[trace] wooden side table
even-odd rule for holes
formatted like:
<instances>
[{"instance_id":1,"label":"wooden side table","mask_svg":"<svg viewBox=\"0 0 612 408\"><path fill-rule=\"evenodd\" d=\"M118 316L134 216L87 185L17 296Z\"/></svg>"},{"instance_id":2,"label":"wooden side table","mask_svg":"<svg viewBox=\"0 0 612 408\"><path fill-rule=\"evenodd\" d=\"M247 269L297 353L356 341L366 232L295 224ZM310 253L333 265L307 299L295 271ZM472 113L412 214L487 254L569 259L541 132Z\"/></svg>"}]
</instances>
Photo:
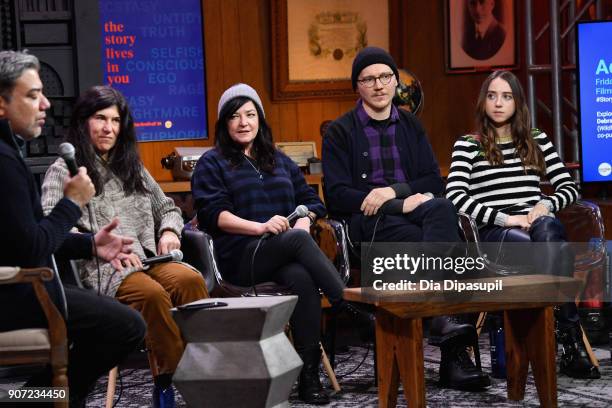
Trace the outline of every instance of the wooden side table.
<instances>
[{"instance_id":1,"label":"wooden side table","mask_svg":"<svg viewBox=\"0 0 612 408\"><path fill-rule=\"evenodd\" d=\"M343 297L350 301L366 303L376 306L376 340L379 407L396 407L399 382L403 384L408 407L426 407L424 370L422 318L435 316L488 311L504 311L504 318L508 391L508 399L520 401L524 398L528 369L531 364L541 407L557 407L557 395L553 306L562 302L553 300L562 292L564 298L572 293L576 294L580 286L579 281L572 278L556 277L545 275L503 277L503 296L479 294L479 301L456 303L447 301L443 294L430 291L382 291L375 293L369 288L346 288ZM491 281L493 277L476 281Z\"/></svg>"}]
</instances>

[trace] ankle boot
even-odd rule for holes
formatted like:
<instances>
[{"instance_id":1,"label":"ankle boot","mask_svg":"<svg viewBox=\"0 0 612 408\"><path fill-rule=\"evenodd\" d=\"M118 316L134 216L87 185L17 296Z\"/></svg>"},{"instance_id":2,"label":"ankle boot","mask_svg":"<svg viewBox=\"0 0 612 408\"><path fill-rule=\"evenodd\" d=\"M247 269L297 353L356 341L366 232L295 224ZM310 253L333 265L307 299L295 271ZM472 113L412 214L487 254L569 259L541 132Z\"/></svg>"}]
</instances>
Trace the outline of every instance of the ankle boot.
<instances>
[{"instance_id":1,"label":"ankle boot","mask_svg":"<svg viewBox=\"0 0 612 408\"><path fill-rule=\"evenodd\" d=\"M374 314L367 310L361 305L345 301L341 301L339 304L334 306L334 311L338 313L344 313L348 316L355 322L358 329L361 341L368 343L373 341L375 337L375 318Z\"/></svg>"},{"instance_id":2,"label":"ankle boot","mask_svg":"<svg viewBox=\"0 0 612 408\"><path fill-rule=\"evenodd\" d=\"M453 388L463 390L480 390L491 385L490 377L476 366L472 361L467 350L468 345L464 342L457 339L443 343L441 346L440 379L439 383L441 387L448 388Z\"/></svg>"},{"instance_id":3,"label":"ankle boot","mask_svg":"<svg viewBox=\"0 0 612 408\"><path fill-rule=\"evenodd\" d=\"M430 345L439 346L456 338L470 339L474 339L478 336L476 330L473 325L462 322L459 316L454 315L450 316L442 316L434 317L431 321L428 340Z\"/></svg>"},{"instance_id":4,"label":"ankle boot","mask_svg":"<svg viewBox=\"0 0 612 408\"><path fill-rule=\"evenodd\" d=\"M319 369L321 357L321 353L320 346L318 345L296 349L304 364L298 378L298 392L299 398L307 404L320 405L324 405L330 402L328 395L322 387L319 376Z\"/></svg>"},{"instance_id":5,"label":"ankle boot","mask_svg":"<svg viewBox=\"0 0 612 408\"><path fill-rule=\"evenodd\" d=\"M560 371L569 377L583 379L596 379L600 378L600 373L597 367L592 364L583 341L582 334L582 330L579 323L566 329L559 329L557 334L558 340L562 347L562 354L560 360Z\"/></svg>"}]
</instances>

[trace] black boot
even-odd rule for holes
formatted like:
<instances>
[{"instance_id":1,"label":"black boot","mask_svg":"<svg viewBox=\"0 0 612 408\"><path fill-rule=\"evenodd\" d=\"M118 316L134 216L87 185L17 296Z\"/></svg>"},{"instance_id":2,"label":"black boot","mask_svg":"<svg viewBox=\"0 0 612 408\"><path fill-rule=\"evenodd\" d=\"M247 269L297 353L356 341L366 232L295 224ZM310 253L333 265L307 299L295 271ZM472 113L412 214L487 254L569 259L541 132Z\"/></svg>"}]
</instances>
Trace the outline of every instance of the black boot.
<instances>
[{"instance_id":1,"label":"black boot","mask_svg":"<svg viewBox=\"0 0 612 408\"><path fill-rule=\"evenodd\" d=\"M579 324L576 324L566 329L558 329L557 338L562 347L563 352L560 361L560 372L572 378L587 379L596 379L600 378L600 373L597 367L592 364L583 341L582 334L582 330Z\"/></svg>"},{"instance_id":2,"label":"black boot","mask_svg":"<svg viewBox=\"0 0 612 408\"><path fill-rule=\"evenodd\" d=\"M491 384L490 377L481 370L476 329L472 324L462 322L460 316L455 315L451 316L440 316L432 319L429 334L429 343L441 347L440 378L440 386L465 390L476 390L485 388ZM477 357L478 366L472 362L467 351L467 346L472 346Z\"/></svg>"},{"instance_id":3,"label":"black boot","mask_svg":"<svg viewBox=\"0 0 612 408\"><path fill-rule=\"evenodd\" d=\"M321 352L319 344L308 347L300 348L296 350L304 363L298 379L298 390L299 398L307 404L320 405L324 405L330 402L329 397L321 385L319 375L319 369L321 357Z\"/></svg>"},{"instance_id":4,"label":"black boot","mask_svg":"<svg viewBox=\"0 0 612 408\"><path fill-rule=\"evenodd\" d=\"M440 379L439 383L441 387L472 391L476 390L480 390L491 385L490 377L473 363L467 351L468 346L463 339L457 338L446 342L441 345Z\"/></svg>"},{"instance_id":5,"label":"black boot","mask_svg":"<svg viewBox=\"0 0 612 408\"><path fill-rule=\"evenodd\" d=\"M338 304L333 306L333 311L337 313L344 313L348 316L355 322L358 329L360 337L363 342L369 343L373 341L375 337L375 318L374 314L364 308L364 306L345 301L342 301Z\"/></svg>"},{"instance_id":6,"label":"black boot","mask_svg":"<svg viewBox=\"0 0 612 408\"><path fill-rule=\"evenodd\" d=\"M429 344L436 346L440 346L445 343L457 337L466 338L476 338L477 334L475 327L473 325L461 322L459 316L452 315L454 316L439 316L432 319L431 322L429 332Z\"/></svg>"}]
</instances>

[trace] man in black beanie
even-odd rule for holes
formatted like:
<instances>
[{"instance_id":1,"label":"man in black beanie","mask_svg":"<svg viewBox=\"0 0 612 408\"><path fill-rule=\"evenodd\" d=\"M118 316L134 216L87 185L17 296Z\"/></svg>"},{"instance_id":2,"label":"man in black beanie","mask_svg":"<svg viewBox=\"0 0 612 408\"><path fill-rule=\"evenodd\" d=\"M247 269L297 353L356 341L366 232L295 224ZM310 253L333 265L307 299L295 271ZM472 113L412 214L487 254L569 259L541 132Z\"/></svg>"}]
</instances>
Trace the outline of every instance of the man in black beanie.
<instances>
[{"instance_id":1,"label":"man in black beanie","mask_svg":"<svg viewBox=\"0 0 612 408\"><path fill-rule=\"evenodd\" d=\"M324 136L322 153L325 181L326 203L329 213L348 222L351 239L357 242L460 242L456 211L452 203L444 198L433 198L445 190L436 159L423 127L413 114L395 107L392 102L398 82L398 68L389 53L379 47L366 47L359 52L353 61L351 78L353 87L360 96L355 108L331 123ZM477 336L473 325L461 323L451 317L438 317L431 320L430 343L441 346L440 385L447 387L466 389L480 389L490 385L490 378L473 364L465 348Z\"/></svg>"}]
</instances>

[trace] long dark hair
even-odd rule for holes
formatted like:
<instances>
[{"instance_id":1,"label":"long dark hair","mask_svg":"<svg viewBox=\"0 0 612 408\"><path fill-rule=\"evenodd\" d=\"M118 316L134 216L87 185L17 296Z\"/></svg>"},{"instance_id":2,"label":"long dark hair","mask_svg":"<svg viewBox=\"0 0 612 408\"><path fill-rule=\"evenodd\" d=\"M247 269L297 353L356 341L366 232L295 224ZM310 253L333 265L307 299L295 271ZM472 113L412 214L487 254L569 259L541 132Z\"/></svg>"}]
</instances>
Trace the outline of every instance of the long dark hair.
<instances>
[{"instance_id":1,"label":"long dark hair","mask_svg":"<svg viewBox=\"0 0 612 408\"><path fill-rule=\"evenodd\" d=\"M515 113L510 119L511 134L514 145L524 167L535 167L541 174L545 173L546 166L541 150L531 134L531 121L523 89L517 77L511 71L494 71L482 84L476 108L476 126L478 130L486 159L493 165L501 165L503 161L503 154L495 142L496 131L493 124L486 112L486 105L488 89L491 82L498 78L505 80L510 86L515 104Z\"/></svg>"},{"instance_id":2,"label":"long dark hair","mask_svg":"<svg viewBox=\"0 0 612 408\"><path fill-rule=\"evenodd\" d=\"M75 104L67 139L75 147L77 165L85 167L96 189L96 195L103 193L105 181L96 167L97 154L91 141L88 125L88 119L97 112L116 105L120 117L120 127L115 146L108 153L107 168L122 181L125 192L129 195L135 192L146 193L143 177L143 165L136 146L136 137L133 118L125 98L119 91L107 86L94 86L85 91L79 98Z\"/></svg>"},{"instance_id":3,"label":"long dark hair","mask_svg":"<svg viewBox=\"0 0 612 408\"><path fill-rule=\"evenodd\" d=\"M243 96L239 96L228 101L221 110L215 128L215 144L225 158L234 166L239 165L243 159L243 147L232 139L228 130L228 122L233 114L246 103L251 101L255 107L258 115L259 123L259 128L250 152L251 157L255 160L259 168L271 174L275 166L275 149L271 131L258 104L249 98Z\"/></svg>"}]
</instances>

